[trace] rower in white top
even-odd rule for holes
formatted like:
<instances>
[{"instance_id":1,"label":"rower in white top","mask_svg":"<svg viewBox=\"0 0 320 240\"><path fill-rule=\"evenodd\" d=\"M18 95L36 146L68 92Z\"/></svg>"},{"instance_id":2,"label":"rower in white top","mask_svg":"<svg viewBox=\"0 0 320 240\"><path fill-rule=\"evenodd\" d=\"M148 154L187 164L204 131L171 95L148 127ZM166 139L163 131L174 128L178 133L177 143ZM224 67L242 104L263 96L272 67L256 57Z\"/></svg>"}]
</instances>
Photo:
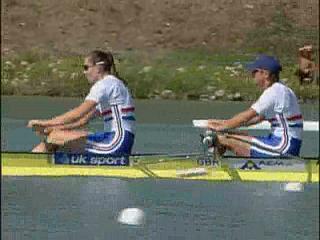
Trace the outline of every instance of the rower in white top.
<instances>
[{"instance_id":1,"label":"rower in white top","mask_svg":"<svg viewBox=\"0 0 320 240\"><path fill-rule=\"evenodd\" d=\"M36 152L52 152L61 151L71 153L84 153L126 156L130 155L134 143L135 135L135 107L129 90L125 84L118 75L115 65L113 55L109 52L104 52L97 50L88 54L84 60L84 74L92 86L89 93L82 104L75 108L63 114L48 120L30 120L27 126L34 129L38 135L42 136L42 142L31 151ZM94 133L82 128L92 119L99 116L104 124L104 129Z\"/></svg>"},{"instance_id":2,"label":"rower in white top","mask_svg":"<svg viewBox=\"0 0 320 240\"><path fill-rule=\"evenodd\" d=\"M215 119L207 120L207 128L217 132L217 139L218 149L221 155L227 148L239 156L257 157L294 156L299 156L302 141L303 121L303 117L301 113L297 98L292 90L279 81L279 74L282 68L278 60L271 56L261 55L252 63L247 66L257 84L264 92L256 102L248 109L227 120ZM240 134L235 134L231 133L225 134L226 131L240 127L248 126L262 122L265 120L269 121L271 125L271 132L266 136L252 136Z\"/></svg>"}]
</instances>

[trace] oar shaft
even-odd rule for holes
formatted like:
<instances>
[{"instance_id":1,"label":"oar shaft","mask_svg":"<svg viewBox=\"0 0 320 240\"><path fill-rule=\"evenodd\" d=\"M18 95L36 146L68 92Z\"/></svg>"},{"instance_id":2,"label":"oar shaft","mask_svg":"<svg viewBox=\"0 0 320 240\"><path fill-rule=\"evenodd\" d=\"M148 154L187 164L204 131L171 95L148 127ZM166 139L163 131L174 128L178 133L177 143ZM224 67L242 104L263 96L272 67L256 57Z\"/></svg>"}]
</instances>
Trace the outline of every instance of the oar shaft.
<instances>
[{"instance_id":1,"label":"oar shaft","mask_svg":"<svg viewBox=\"0 0 320 240\"><path fill-rule=\"evenodd\" d=\"M129 156L135 157L152 156L156 156L173 157L186 157L197 156L201 154L199 152L185 153L169 153L155 152L152 152L148 153L134 153Z\"/></svg>"}]
</instances>

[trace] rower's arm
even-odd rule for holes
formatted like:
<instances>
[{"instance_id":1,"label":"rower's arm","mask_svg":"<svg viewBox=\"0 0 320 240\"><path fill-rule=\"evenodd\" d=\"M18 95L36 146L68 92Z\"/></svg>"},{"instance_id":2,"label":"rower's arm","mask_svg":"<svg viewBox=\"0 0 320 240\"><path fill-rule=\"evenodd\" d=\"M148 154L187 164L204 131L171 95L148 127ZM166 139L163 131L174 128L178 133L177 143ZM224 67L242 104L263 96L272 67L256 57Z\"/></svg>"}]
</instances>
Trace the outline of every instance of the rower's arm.
<instances>
[{"instance_id":1,"label":"rower's arm","mask_svg":"<svg viewBox=\"0 0 320 240\"><path fill-rule=\"evenodd\" d=\"M96 111L95 107L94 109L93 109L85 115L83 116L79 119L71 123L64 124L59 127L59 126L57 127L47 128L46 131L49 132L54 129L67 130L69 130L79 128L87 124L91 118L95 115Z\"/></svg>"},{"instance_id":2,"label":"rower's arm","mask_svg":"<svg viewBox=\"0 0 320 240\"><path fill-rule=\"evenodd\" d=\"M87 118L89 121L91 115L89 113L96 111L95 110L95 108L97 104L95 101L89 100L85 100L82 104L75 108L67 112L48 121L47 122L47 126L53 125L57 125L68 124L77 121L85 122ZM90 117L88 118L88 113ZM83 120L80 119L84 118L83 119Z\"/></svg>"},{"instance_id":3,"label":"rower's arm","mask_svg":"<svg viewBox=\"0 0 320 240\"><path fill-rule=\"evenodd\" d=\"M224 121L223 126L227 129L237 128L239 127L248 125L249 122L251 126L251 122L257 121L259 116L257 115L256 111L251 108L249 108L249 109L240 113L236 115L232 118Z\"/></svg>"},{"instance_id":4,"label":"rower's arm","mask_svg":"<svg viewBox=\"0 0 320 240\"><path fill-rule=\"evenodd\" d=\"M245 126L249 126L254 125L261 122L265 119L265 117L261 115L256 115L258 116L254 117L245 124Z\"/></svg>"}]
</instances>

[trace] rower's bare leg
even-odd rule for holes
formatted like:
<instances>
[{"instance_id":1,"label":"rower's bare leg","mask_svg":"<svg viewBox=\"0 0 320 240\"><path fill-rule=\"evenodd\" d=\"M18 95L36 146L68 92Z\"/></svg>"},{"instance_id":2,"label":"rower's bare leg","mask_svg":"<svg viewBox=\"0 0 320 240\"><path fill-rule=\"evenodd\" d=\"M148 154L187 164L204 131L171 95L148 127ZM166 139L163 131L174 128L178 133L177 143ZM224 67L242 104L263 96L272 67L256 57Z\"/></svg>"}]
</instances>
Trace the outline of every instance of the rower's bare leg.
<instances>
[{"instance_id":1,"label":"rower's bare leg","mask_svg":"<svg viewBox=\"0 0 320 240\"><path fill-rule=\"evenodd\" d=\"M43 153L47 152L47 148L45 143L43 142L42 142L36 146L32 149L32 152L37 153Z\"/></svg>"},{"instance_id":2,"label":"rower's bare leg","mask_svg":"<svg viewBox=\"0 0 320 240\"><path fill-rule=\"evenodd\" d=\"M219 143L220 144L224 146L229 150L233 152L238 156L244 156L249 157L250 155L250 151L251 145L248 143L246 142L251 142L253 137L241 135L228 135L230 136L222 135L218 135L218 139ZM236 138L232 138L232 136L234 137Z\"/></svg>"},{"instance_id":3,"label":"rower's bare leg","mask_svg":"<svg viewBox=\"0 0 320 240\"><path fill-rule=\"evenodd\" d=\"M42 142L36 146L32 149L32 152L37 153L51 153L55 151L57 147L51 144L48 144L44 142Z\"/></svg>"},{"instance_id":4,"label":"rower's bare leg","mask_svg":"<svg viewBox=\"0 0 320 240\"><path fill-rule=\"evenodd\" d=\"M59 146L59 148L65 151L72 152L83 152L85 148L86 141L88 133L87 131L71 130L53 130L49 135L47 139L47 141L51 143Z\"/></svg>"}]
</instances>

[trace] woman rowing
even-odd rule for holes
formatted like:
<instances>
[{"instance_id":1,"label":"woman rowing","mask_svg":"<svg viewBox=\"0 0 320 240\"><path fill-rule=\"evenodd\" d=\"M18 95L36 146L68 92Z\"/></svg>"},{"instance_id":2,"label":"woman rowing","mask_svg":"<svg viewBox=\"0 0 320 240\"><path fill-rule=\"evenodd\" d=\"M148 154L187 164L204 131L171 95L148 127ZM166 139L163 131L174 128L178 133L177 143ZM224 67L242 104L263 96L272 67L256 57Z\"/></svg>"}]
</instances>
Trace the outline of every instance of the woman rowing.
<instances>
[{"instance_id":1,"label":"woman rowing","mask_svg":"<svg viewBox=\"0 0 320 240\"><path fill-rule=\"evenodd\" d=\"M247 66L258 86L264 91L258 100L248 109L236 115L232 118L227 120L219 120L213 119L209 120L208 127L218 132L217 139L220 152L223 153L225 148L240 156L261 157L267 157L299 155L302 142L303 120L297 98L292 90L279 81L279 74L282 68L278 60L271 56L261 55L252 63ZM249 126L260 122L264 120L269 121L271 125L271 133L266 136L249 136L238 134L219 134L224 131L237 128L241 126Z\"/></svg>"},{"instance_id":2,"label":"woman rowing","mask_svg":"<svg viewBox=\"0 0 320 240\"><path fill-rule=\"evenodd\" d=\"M46 141L43 141L32 150L34 152L52 152L58 150L81 153L87 152L91 153L117 155L130 155L134 140L135 125L134 106L133 101L127 87L119 78L115 67L113 55L109 52L93 51L84 59L84 73L89 82L93 84L83 103L77 107L65 113L50 120L30 120L27 126L35 129L38 134L42 135L46 135ZM89 120L97 116L101 116L104 124L104 132L89 133L89 131L78 129L87 124Z\"/></svg>"}]
</instances>

